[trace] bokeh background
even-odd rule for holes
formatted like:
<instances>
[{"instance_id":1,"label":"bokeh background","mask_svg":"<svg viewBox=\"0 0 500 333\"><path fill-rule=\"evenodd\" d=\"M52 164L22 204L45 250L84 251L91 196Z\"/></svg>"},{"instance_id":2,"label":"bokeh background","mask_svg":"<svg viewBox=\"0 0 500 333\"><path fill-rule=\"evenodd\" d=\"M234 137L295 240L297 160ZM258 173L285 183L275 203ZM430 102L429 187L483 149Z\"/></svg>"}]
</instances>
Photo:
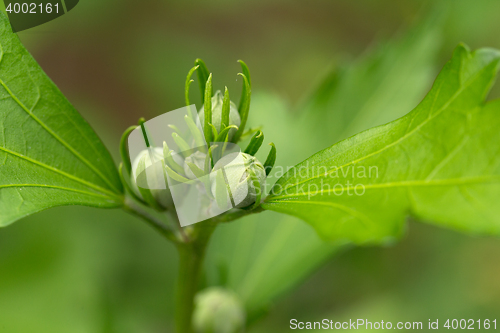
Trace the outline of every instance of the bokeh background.
<instances>
[{"instance_id":1,"label":"bokeh background","mask_svg":"<svg viewBox=\"0 0 500 333\"><path fill-rule=\"evenodd\" d=\"M161 0L82 0L74 10L55 21L19 34L20 39L46 72L96 130L117 161L120 133L142 116L148 119L184 105L184 79L195 58L203 58L214 75L215 86L221 90L226 84L233 97L239 96L241 87L236 60L243 59L250 66L254 94L249 122L252 127L262 125L267 139L278 146L278 165L286 166L296 164L321 149L362 130L392 120L409 112L425 96L438 72L460 41L472 47L500 47L500 1L336 0L173 1ZM210 245L202 287L221 285L236 291L248 310L249 333L288 332L290 319L311 321L329 318L335 321L362 318L372 321L420 321L454 319L500 319L500 240L496 238L476 238L409 220L406 236L398 243L386 248L359 247L322 243L308 225L294 218L268 212L219 227ZM173 295L178 263L174 247L139 220L119 210L102 210L80 207L55 208L24 219L0 231L0 333L71 333L173 332ZM489 98L500 96L497 86ZM199 92L193 85L193 97Z\"/></svg>"}]
</instances>

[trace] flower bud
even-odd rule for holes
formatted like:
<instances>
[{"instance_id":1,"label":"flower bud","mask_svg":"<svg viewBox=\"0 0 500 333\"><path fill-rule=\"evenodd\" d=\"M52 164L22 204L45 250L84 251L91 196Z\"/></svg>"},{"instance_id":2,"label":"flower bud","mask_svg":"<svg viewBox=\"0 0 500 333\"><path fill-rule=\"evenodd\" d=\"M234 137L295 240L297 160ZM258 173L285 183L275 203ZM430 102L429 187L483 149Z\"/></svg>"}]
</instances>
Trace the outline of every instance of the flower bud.
<instances>
[{"instance_id":1,"label":"flower bud","mask_svg":"<svg viewBox=\"0 0 500 333\"><path fill-rule=\"evenodd\" d=\"M163 160L163 149L159 148L150 148L140 152L132 164L132 169L131 182L133 191L146 202L152 206L165 209L173 205L172 197L167 185L166 180L163 173L163 169L161 161ZM173 154L174 160L183 164L182 158L177 154Z\"/></svg>"},{"instance_id":2,"label":"flower bud","mask_svg":"<svg viewBox=\"0 0 500 333\"><path fill-rule=\"evenodd\" d=\"M196 333L236 333L243 332L245 324L246 316L244 308L234 292L218 287L213 287L200 292L195 299L195 307L193 315L193 328Z\"/></svg>"},{"instance_id":3,"label":"flower bud","mask_svg":"<svg viewBox=\"0 0 500 333\"><path fill-rule=\"evenodd\" d=\"M254 156L244 153L238 153L237 155L233 154L227 155L220 159L215 165L210 175L212 195L217 196L217 186L225 186L227 184L217 181L217 176L218 170L223 170L233 198L236 207L241 208L246 207L255 202L257 195L257 190L261 191L264 186L266 177L266 173L264 168L260 161ZM252 170L260 184L260 189L257 189L254 185L251 173Z\"/></svg>"},{"instance_id":4,"label":"flower bud","mask_svg":"<svg viewBox=\"0 0 500 333\"><path fill-rule=\"evenodd\" d=\"M217 91L211 100L212 108L212 123L216 129L220 133L221 131L222 115L223 99L223 95L221 91ZM229 122L228 126L233 125L239 127L241 123L240 115L236 106L233 102L230 102ZM204 125L204 107L203 105L199 112L199 119L203 128ZM230 129L228 137L230 141L236 132L236 129Z\"/></svg>"},{"instance_id":5,"label":"flower bud","mask_svg":"<svg viewBox=\"0 0 500 333\"><path fill-rule=\"evenodd\" d=\"M187 163L191 163L198 167L199 169L204 170L205 166L206 154L200 151L196 151L196 152L192 154L185 159L184 166L184 171L187 177L191 179L195 179L197 178Z\"/></svg>"}]
</instances>

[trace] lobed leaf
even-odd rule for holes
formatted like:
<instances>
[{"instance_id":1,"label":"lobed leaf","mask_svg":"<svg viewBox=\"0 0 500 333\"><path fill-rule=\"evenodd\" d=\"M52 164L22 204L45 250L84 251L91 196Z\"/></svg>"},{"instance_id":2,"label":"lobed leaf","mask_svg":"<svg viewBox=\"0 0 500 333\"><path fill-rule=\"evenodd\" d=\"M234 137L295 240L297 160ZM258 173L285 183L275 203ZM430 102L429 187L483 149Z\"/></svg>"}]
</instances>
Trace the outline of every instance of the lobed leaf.
<instances>
[{"instance_id":1,"label":"lobed leaf","mask_svg":"<svg viewBox=\"0 0 500 333\"><path fill-rule=\"evenodd\" d=\"M368 130L332 146L314 155L286 173L276 184L263 206L267 209L298 216L313 226L322 237L328 239L347 239L356 243L381 243L403 234L405 217L411 215L430 223L478 234L500 234L500 208L495 200L500 194L500 135L498 131L500 124L500 100L484 104L484 100L494 80L499 66L500 52L490 49L481 49L471 53L464 45L459 45L455 50L452 58L445 66L437 78L431 90L420 104L409 114L388 124Z\"/></svg>"}]
</instances>

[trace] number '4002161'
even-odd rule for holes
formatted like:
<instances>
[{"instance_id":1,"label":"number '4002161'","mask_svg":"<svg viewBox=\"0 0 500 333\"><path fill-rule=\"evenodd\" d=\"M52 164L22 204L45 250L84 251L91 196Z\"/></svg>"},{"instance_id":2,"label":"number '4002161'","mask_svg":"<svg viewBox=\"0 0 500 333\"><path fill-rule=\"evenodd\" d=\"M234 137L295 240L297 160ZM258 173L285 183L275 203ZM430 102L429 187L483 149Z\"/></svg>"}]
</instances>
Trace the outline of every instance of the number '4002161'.
<instances>
[{"instance_id":1,"label":"number '4002161'","mask_svg":"<svg viewBox=\"0 0 500 333\"><path fill-rule=\"evenodd\" d=\"M491 328L496 330L497 326L497 320L483 319L485 320L477 319L479 320L470 319L466 320L466 319L457 320L459 319L451 319L453 320L448 319L444 325L445 328L450 329L489 329ZM476 326L477 323L477 328Z\"/></svg>"},{"instance_id":2,"label":"number '4002161'","mask_svg":"<svg viewBox=\"0 0 500 333\"><path fill-rule=\"evenodd\" d=\"M59 13L59 4L57 3L53 4L49 3L45 4L27 3L9 3L6 9L6 12L11 13L20 14L18 13L29 14L38 14L45 13L49 14L53 12Z\"/></svg>"}]
</instances>

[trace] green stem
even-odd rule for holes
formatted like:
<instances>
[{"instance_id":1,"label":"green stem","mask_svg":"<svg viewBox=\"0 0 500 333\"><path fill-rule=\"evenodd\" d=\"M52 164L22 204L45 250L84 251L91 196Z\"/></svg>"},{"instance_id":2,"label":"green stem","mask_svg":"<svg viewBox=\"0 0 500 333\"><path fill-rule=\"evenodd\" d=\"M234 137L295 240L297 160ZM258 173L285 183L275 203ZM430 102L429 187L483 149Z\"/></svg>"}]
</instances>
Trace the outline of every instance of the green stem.
<instances>
[{"instance_id":1,"label":"green stem","mask_svg":"<svg viewBox=\"0 0 500 333\"><path fill-rule=\"evenodd\" d=\"M177 333L192 333L192 318L194 307L194 300L198 290L201 273L206 250L210 238L218 223L226 223L245 216L263 211L261 207L250 210L234 210L208 220L204 221L189 228L183 228L178 225L178 233L171 229L171 225L167 226L130 198L126 198L123 208L127 211L141 218L147 222L164 236L175 244L178 250L179 256L179 269L176 294L176 312L175 317ZM171 223L178 224L177 216L171 212L169 219Z\"/></svg>"},{"instance_id":2,"label":"green stem","mask_svg":"<svg viewBox=\"0 0 500 333\"><path fill-rule=\"evenodd\" d=\"M194 307L194 299L198 290L199 282L206 250L210 238L218 223L231 221L245 216L263 211L261 207L251 210L238 210L234 212L229 212L198 224L194 228L192 235L189 242L176 243L179 255L179 271L177 284L176 305L176 323L177 333L192 333L192 318Z\"/></svg>"},{"instance_id":3,"label":"green stem","mask_svg":"<svg viewBox=\"0 0 500 333\"><path fill-rule=\"evenodd\" d=\"M146 222L156 230L162 235L173 242L177 241L176 237L172 230L160 220L151 214L145 209L143 209L140 205L130 198L126 197L124 202L123 209L131 214L136 216L142 219Z\"/></svg>"},{"instance_id":4,"label":"green stem","mask_svg":"<svg viewBox=\"0 0 500 333\"><path fill-rule=\"evenodd\" d=\"M178 243L177 247L179 255L179 269L176 296L176 327L177 333L192 333L192 316L194 308L194 299L198 289L202 266L207 246L211 235L215 229L215 224L211 223L201 226L197 226L194 232L196 237L190 242L186 243Z\"/></svg>"},{"instance_id":5,"label":"green stem","mask_svg":"<svg viewBox=\"0 0 500 333\"><path fill-rule=\"evenodd\" d=\"M259 207L253 209L247 210L243 210L241 209L227 212L227 213L214 217L206 222L210 221L212 223L226 223L231 222L237 219L241 218L245 216L262 212L264 210L261 206L257 206Z\"/></svg>"}]
</instances>

